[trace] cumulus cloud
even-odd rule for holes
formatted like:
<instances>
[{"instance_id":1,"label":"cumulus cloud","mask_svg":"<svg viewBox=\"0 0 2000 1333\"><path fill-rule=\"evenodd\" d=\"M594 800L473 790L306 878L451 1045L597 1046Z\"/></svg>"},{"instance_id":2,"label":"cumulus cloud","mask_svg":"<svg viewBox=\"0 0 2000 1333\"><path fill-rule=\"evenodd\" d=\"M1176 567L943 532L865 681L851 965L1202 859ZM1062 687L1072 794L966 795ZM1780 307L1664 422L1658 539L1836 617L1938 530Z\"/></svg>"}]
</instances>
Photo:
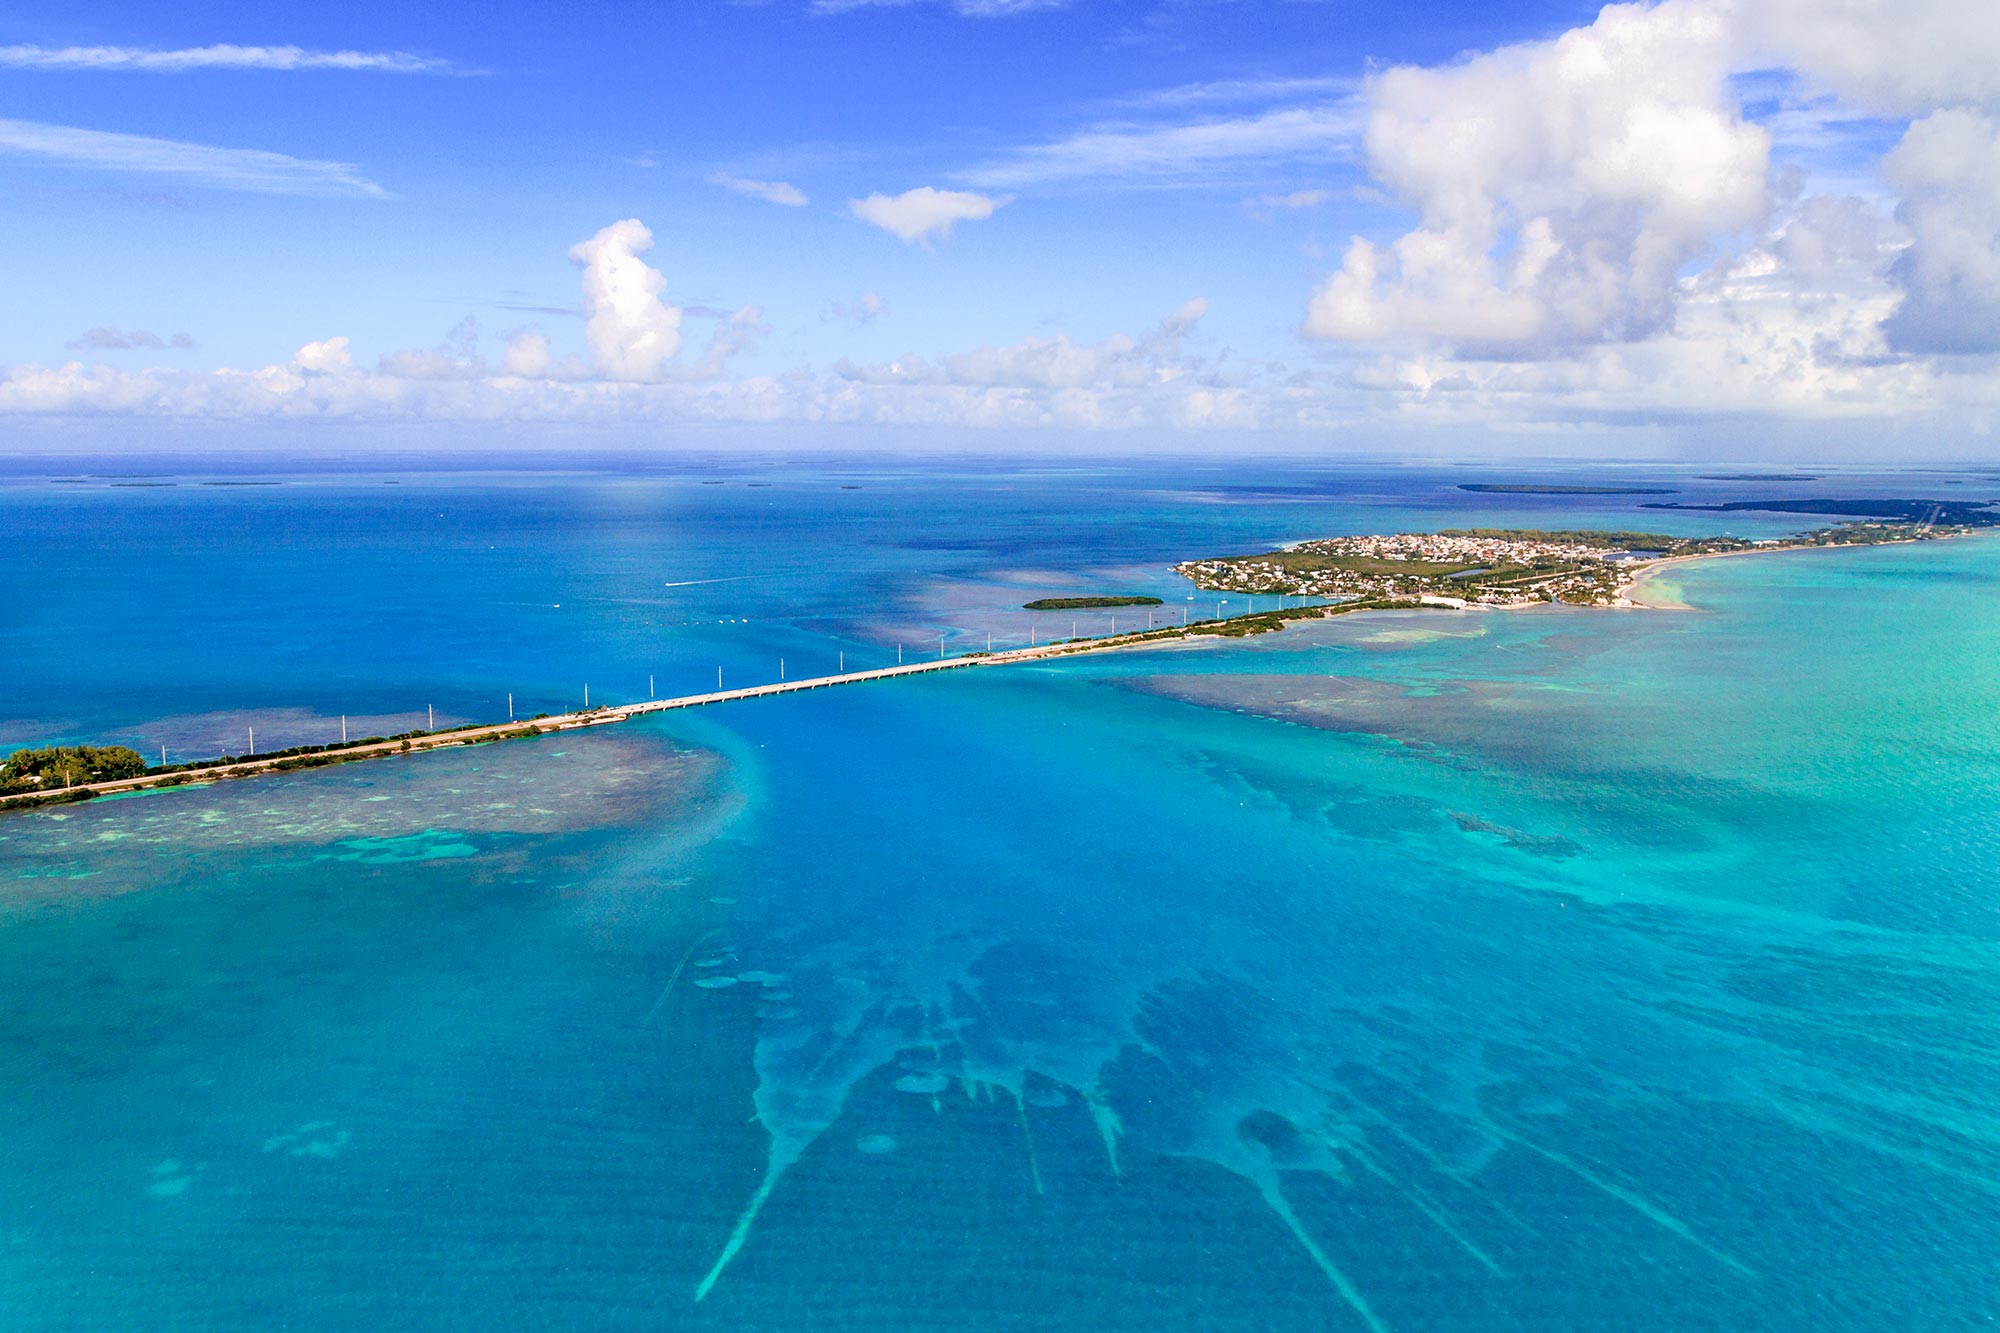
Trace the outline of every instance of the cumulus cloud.
<instances>
[{"instance_id":1,"label":"cumulus cloud","mask_svg":"<svg viewBox=\"0 0 2000 1333\"><path fill-rule=\"evenodd\" d=\"M1120 104L1131 122L1107 123L987 163L994 186L1227 179L1238 167L1258 173L1237 189L1253 216L1315 207L1335 196L1284 183L1330 178L1306 159L1338 160L1357 134L1380 194L1413 214L1386 238L1358 239L1311 297L1305 331L1364 348L1296 368L1199 355L1191 337L1207 306L1194 300L1149 331L1083 342L1061 334L776 376L740 370L766 326L760 309L680 309L664 302L664 278L642 260L654 238L635 220L614 224L571 251L582 270L588 358L559 355L538 329L513 329L490 366L468 322L434 348L391 353L358 368L344 338L329 338L262 370L188 371L77 364L0 370L0 413L114 413L212 420L282 418L700 422L853 422L1019 428L1554 428L1741 417L1854 424L1870 440L2000 427L2000 177L2000 119L1988 19L1936 1L1664 0L1612 6L1574 32L1426 69L1383 70L1356 96L1327 80L1203 85ZM931 244L958 222L988 217L1005 199L926 188L850 201L854 215L913 243ZM156 346L147 332L98 328L71 345L112 351ZM827 307L826 317L862 326L886 308L875 292ZM684 318L714 318L700 356L677 363ZM1915 33L1959 17L1950 42L1904 40L1903 19ZM718 180L767 199L784 183ZM1790 136L1772 167L1769 130Z\"/></svg>"},{"instance_id":2,"label":"cumulus cloud","mask_svg":"<svg viewBox=\"0 0 2000 1333\"><path fill-rule=\"evenodd\" d=\"M544 333L530 329L517 329L507 333L502 362L503 372L509 376L529 379L540 378L549 372L552 362L551 341Z\"/></svg>"},{"instance_id":3,"label":"cumulus cloud","mask_svg":"<svg viewBox=\"0 0 2000 1333\"><path fill-rule=\"evenodd\" d=\"M1941 0L1731 0L1730 10L1748 52L1794 69L1806 86L1862 113L1913 118L1901 140L1880 163L1880 179L1900 197L1895 217L1907 231L1909 243L1889 267L1889 279L1902 298L1882 326L1889 348L1904 355L1985 354L2000 349L2000 163L2000 6Z\"/></svg>"},{"instance_id":4,"label":"cumulus cloud","mask_svg":"<svg viewBox=\"0 0 2000 1333\"><path fill-rule=\"evenodd\" d=\"M1914 238L1893 264L1890 275L1903 293L1903 301L1884 326L1891 343L1899 350L1923 353L1983 353L2000 351L2000 123L1975 110L1941 110L1912 124L1884 164L1884 177L1903 194L1897 216Z\"/></svg>"},{"instance_id":5,"label":"cumulus cloud","mask_svg":"<svg viewBox=\"0 0 2000 1333\"><path fill-rule=\"evenodd\" d=\"M929 244L932 238L946 238L958 222L985 220L1009 200L969 192L943 191L927 186L912 189L894 197L878 193L848 201L853 216L892 233L907 242Z\"/></svg>"},{"instance_id":6,"label":"cumulus cloud","mask_svg":"<svg viewBox=\"0 0 2000 1333\"><path fill-rule=\"evenodd\" d=\"M1303 332L1322 339L1440 349L1463 362L1535 359L1569 363L1588 347L1659 342L1677 367L1701 362L1677 320L1767 372L1771 386L1846 401L1872 387L1901 404L1910 385L1871 365L1901 358L1956 357L1934 369L1976 374L1975 358L2000 352L2000 56L2000 7L1939 0L1665 0L1606 7L1593 23L1550 41L1503 48L1441 69L1389 69L1368 82L1367 164L1376 181L1418 215L1418 226L1386 244L1359 237L1310 298ZM1871 180L1866 164L1885 117L1911 120ZM1630 373L1670 373L1657 348L1620 359ZM1784 169L1773 172L1766 127L1786 135ZM1765 127L1746 123L1736 98L1756 95ZM1756 271L1757 304L1745 305L1745 274ZM1698 280L1680 280L1693 265L1721 260ZM1753 327L1769 335L1754 354L1743 345ZM1875 198L1885 187L1894 201L1893 223ZM1733 294L1715 305L1718 282ZM1832 193L1798 195L1814 183Z\"/></svg>"},{"instance_id":7,"label":"cumulus cloud","mask_svg":"<svg viewBox=\"0 0 2000 1333\"><path fill-rule=\"evenodd\" d=\"M704 375L700 367L645 382L610 381L569 373L411 379L355 367L343 338L309 345L287 363L246 371L123 370L104 365L20 366L0 372L0 415L168 417L204 421L286 420L628 423L845 423L990 429L1450 430L1533 431L1544 441L1549 424L1630 423L1635 412L1702 420L1721 414L1854 425L1847 439L1933 438L1938 429L1990 429L2000 411L2000 391L1989 378L1940 375L1931 363L1882 355L1879 319L1896 298L1886 287L1859 301L1801 301L1777 254L1762 251L1686 283L1686 310L1674 331L1644 342L1578 348L1540 362L1464 361L1442 353L1383 356L1351 371L1295 372L1224 367L1188 351L1186 339L1205 309L1193 301L1148 332L1081 344L1060 335L877 366L841 366L838 374ZM762 321L747 307L717 329L712 345L721 363Z\"/></svg>"},{"instance_id":8,"label":"cumulus cloud","mask_svg":"<svg viewBox=\"0 0 2000 1333\"><path fill-rule=\"evenodd\" d=\"M747 306L732 313L678 308L661 301L664 277L638 257L653 248L652 234L635 219L612 224L570 250L570 258L581 267L588 364L574 355L557 359L549 336L531 326L506 331L497 373L481 350L481 330L476 316L467 315L433 347L391 351L378 358L376 374L381 378L405 381L508 381L531 380L655 382L712 380L726 373L730 361L768 330L757 307ZM682 318L691 313L717 318L718 324L700 360L678 370L670 363L680 348ZM306 347L293 361L296 368L324 372L352 371L345 338Z\"/></svg>"},{"instance_id":9,"label":"cumulus cloud","mask_svg":"<svg viewBox=\"0 0 2000 1333\"><path fill-rule=\"evenodd\" d=\"M440 74L456 72L450 62L399 51L377 52L312 50L292 45L268 46L220 44L193 48L155 49L121 46L84 46L50 47L31 45L0 46L0 68L53 71L125 71L177 73L200 69L331 70L419 74Z\"/></svg>"},{"instance_id":10,"label":"cumulus cloud","mask_svg":"<svg viewBox=\"0 0 2000 1333\"><path fill-rule=\"evenodd\" d=\"M66 347L77 350L108 350L161 349L190 350L197 345L192 336L184 332L177 332L166 338L146 330L123 330L112 327L94 327L68 341Z\"/></svg>"},{"instance_id":11,"label":"cumulus cloud","mask_svg":"<svg viewBox=\"0 0 2000 1333\"><path fill-rule=\"evenodd\" d=\"M384 355L379 362L381 373L392 377L412 379L470 379L482 377L487 373L486 363L479 350L479 328L476 318L468 315L449 331L436 347L424 350L400 350Z\"/></svg>"},{"instance_id":12,"label":"cumulus cloud","mask_svg":"<svg viewBox=\"0 0 2000 1333\"><path fill-rule=\"evenodd\" d=\"M1395 417L1410 423L1498 426L1569 421L1631 421L1636 412L1660 419L1729 417L1882 423L1918 420L1951 406L1951 394L1932 367L1885 354L1879 323L1895 298L1884 289L1859 299L1802 300L1795 279L1772 253L1759 251L1689 284L1682 314L1673 330L1643 342L1572 348L1536 362L1469 360L1434 351L1384 356L1362 363L1352 375L1356 387L1383 395Z\"/></svg>"},{"instance_id":13,"label":"cumulus cloud","mask_svg":"<svg viewBox=\"0 0 2000 1333\"><path fill-rule=\"evenodd\" d=\"M297 364L217 372L129 371L71 363L60 367L20 366L0 371L0 415L129 416L216 421L283 420L630 423L823 423L1023 429L1241 428L1327 424L1328 418L1296 390L1257 392L1226 384L1177 382L1126 387L1105 383L1068 387L927 383L883 384L797 375L634 383L549 378L409 379L352 369L338 373L304 373Z\"/></svg>"},{"instance_id":14,"label":"cumulus cloud","mask_svg":"<svg viewBox=\"0 0 2000 1333\"><path fill-rule=\"evenodd\" d=\"M358 196L384 198L388 193L352 164L298 158L275 152L222 147L0 118L0 153L33 156L86 168L176 177L193 184L245 192L309 196Z\"/></svg>"},{"instance_id":15,"label":"cumulus cloud","mask_svg":"<svg viewBox=\"0 0 2000 1333\"><path fill-rule=\"evenodd\" d=\"M1761 57L1798 70L1810 84L1877 113L1915 116L1942 107L2000 103L2000 6L1968 0L1731 0L1727 9L1741 36L1747 58Z\"/></svg>"},{"instance_id":16,"label":"cumulus cloud","mask_svg":"<svg viewBox=\"0 0 2000 1333\"><path fill-rule=\"evenodd\" d=\"M832 378L808 374L728 376L729 363L766 330L760 310L746 306L720 321L701 360L680 373L637 382L549 374L547 340L521 331L511 336L500 374L460 373L476 365L476 329L467 322L452 331L437 351L457 368L444 374L406 372L438 366L392 353L373 370L358 369L343 336L305 345L286 363L249 371L123 371L103 366L21 366L0 372L0 414L165 416L210 420L274 419L757 422L830 422L999 428L1198 428L1301 424L1314 410L1299 391L1234 384L1185 349L1185 341L1207 309L1197 297L1144 333L1079 344L1061 335L979 348L930 363L913 357L886 367L848 367Z\"/></svg>"},{"instance_id":17,"label":"cumulus cloud","mask_svg":"<svg viewBox=\"0 0 2000 1333\"><path fill-rule=\"evenodd\" d=\"M291 363L294 368L304 371L319 373L339 373L353 369L349 337L337 336L320 341L304 344L294 355Z\"/></svg>"},{"instance_id":18,"label":"cumulus cloud","mask_svg":"<svg viewBox=\"0 0 2000 1333\"><path fill-rule=\"evenodd\" d=\"M585 335L596 373L608 379L639 381L652 379L679 350L681 310L660 299L666 282L662 274L638 257L653 248L653 233L635 218L611 224L570 250L570 259L583 268Z\"/></svg>"},{"instance_id":19,"label":"cumulus cloud","mask_svg":"<svg viewBox=\"0 0 2000 1333\"><path fill-rule=\"evenodd\" d=\"M717 173L709 177L711 183L734 192L785 207L803 207L809 202L808 197L794 185L780 181L766 181L739 177L723 173Z\"/></svg>"},{"instance_id":20,"label":"cumulus cloud","mask_svg":"<svg viewBox=\"0 0 2000 1333\"><path fill-rule=\"evenodd\" d=\"M1507 355L1535 356L1569 345L1644 337L1671 327L1678 272L1722 239L1761 223L1767 212L1768 133L1742 119L1726 85L1734 38L1715 10L1697 0L1669 0L1657 6L1611 5L1591 24L1550 41L1507 47L1443 69L1393 68L1370 80L1366 146L1371 174L1419 214L1420 225L1385 248L1358 237L1310 301L1303 331L1315 338L1363 342L1417 336Z\"/></svg>"},{"instance_id":21,"label":"cumulus cloud","mask_svg":"<svg viewBox=\"0 0 2000 1333\"><path fill-rule=\"evenodd\" d=\"M1825 290L1859 278L1866 283L1873 278L1892 246L1883 219L1873 202L1851 195L1814 195L1801 200L1770 246L1783 267L1806 289Z\"/></svg>"}]
</instances>

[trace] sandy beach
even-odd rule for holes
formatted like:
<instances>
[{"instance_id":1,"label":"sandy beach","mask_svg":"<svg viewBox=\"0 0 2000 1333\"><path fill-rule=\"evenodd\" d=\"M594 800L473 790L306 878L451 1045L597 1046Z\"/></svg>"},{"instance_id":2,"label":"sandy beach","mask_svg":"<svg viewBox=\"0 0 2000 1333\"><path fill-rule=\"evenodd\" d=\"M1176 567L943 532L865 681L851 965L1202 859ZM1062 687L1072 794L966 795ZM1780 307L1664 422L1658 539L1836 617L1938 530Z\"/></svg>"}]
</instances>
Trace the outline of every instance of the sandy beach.
<instances>
[{"instance_id":1,"label":"sandy beach","mask_svg":"<svg viewBox=\"0 0 2000 1333\"><path fill-rule=\"evenodd\" d=\"M1696 609L1680 597L1650 588L1667 568L1699 562L1783 550L1806 549L1794 546L1774 546L1733 551L1701 553L1661 558L1639 564L1619 586L1618 593L1623 603L1635 608L1657 610L1688 611Z\"/></svg>"}]
</instances>

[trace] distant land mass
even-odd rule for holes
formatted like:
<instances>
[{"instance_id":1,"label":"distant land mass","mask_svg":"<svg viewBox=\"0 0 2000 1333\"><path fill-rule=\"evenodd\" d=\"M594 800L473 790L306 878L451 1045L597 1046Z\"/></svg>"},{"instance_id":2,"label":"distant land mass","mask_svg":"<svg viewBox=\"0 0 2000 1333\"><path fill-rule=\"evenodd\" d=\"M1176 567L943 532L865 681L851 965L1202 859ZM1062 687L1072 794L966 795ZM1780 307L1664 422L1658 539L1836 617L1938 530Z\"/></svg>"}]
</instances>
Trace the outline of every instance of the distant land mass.
<instances>
[{"instance_id":1,"label":"distant land mass","mask_svg":"<svg viewBox=\"0 0 2000 1333\"><path fill-rule=\"evenodd\" d=\"M1735 474L1700 474L1697 479L1713 481L1764 482L1770 481L1783 482L1808 482L1820 480L1820 476L1816 474L1786 473L1739 473Z\"/></svg>"},{"instance_id":2,"label":"distant land mass","mask_svg":"<svg viewBox=\"0 0 2000 1333\"><path fill-rule=\"evenodd\" d=\"M1113 596L1056 597L1039 599L1023 604L1023 609L1036 611L1089 609L1132 606L1157 606L1162 604L1161 598L1146 596Z\"/></svg>"},{"instance_id":3,"label":"distant land mass","mask_svg":"<svg viewBox=\"0 0 2000 1333\"><path fill-rule=\"evenodd\" d=\"M1707 505L1679 503L1649 503L1640 507L1651 509L1715 512L1744 512L1753 511L1881 519L1920 523L1927 522L1970 527L2000 527L2000 513L1992 512L1992 501L1905 499L1824 499L1806 498L1749 500Z\"/></svg>"},{"instance_id":4,"label":"distant land mass","mask_svg":"<svg viewBox=\"0 0 2000 1333\"><path fill-rule=\"evenodd\" d=\"M1678 493L1674 488L1644 487L1612 487L1535 484L1459 484L1458 489L1470 492L1508 494L1589 495L1668 495Z\"/></svg>"}]
</instances>

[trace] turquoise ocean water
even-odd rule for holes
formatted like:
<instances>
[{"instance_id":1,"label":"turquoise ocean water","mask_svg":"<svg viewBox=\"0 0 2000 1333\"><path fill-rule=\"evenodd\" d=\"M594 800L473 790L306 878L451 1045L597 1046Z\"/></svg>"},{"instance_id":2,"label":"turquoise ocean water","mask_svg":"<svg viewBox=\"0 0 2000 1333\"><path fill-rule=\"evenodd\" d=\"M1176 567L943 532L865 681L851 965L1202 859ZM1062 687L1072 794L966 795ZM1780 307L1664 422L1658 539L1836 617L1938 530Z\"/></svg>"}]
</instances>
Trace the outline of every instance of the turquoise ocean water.
<instances>
[{"instance_id":1,"label":"turquoise ocean water","mask_svg":"<svg viewBox=\"0 0 2000 1333\"><path fill-rule=\"evenodd\" d=\"M2000 539L1760 556L1674 570L1687 610L1362 615L1267 635L797 695L540 740L0 818L0 1328L1845 1329L1989 1327L2000 1307ZM862 665L1070 631L1017 610L1031 596L1115 588L1191 605L1171 561L1329 533L1492 523L1777 533L1795 520L1636 509L1639 498L1471 495L1465 469L1160 463L1048 467L867 461L571 471L70 474L20 464L0 481L0 514L17 550L0 604L0 749L46 739L117 741L185 757L338 735L501 715L664 694ZM1786 488L1649 470L1683 496L1992 494L1989 476L1852 475ZM1527 480L1630 481L1634 470L1573 467Z\"/></svg>"}]
</instances>

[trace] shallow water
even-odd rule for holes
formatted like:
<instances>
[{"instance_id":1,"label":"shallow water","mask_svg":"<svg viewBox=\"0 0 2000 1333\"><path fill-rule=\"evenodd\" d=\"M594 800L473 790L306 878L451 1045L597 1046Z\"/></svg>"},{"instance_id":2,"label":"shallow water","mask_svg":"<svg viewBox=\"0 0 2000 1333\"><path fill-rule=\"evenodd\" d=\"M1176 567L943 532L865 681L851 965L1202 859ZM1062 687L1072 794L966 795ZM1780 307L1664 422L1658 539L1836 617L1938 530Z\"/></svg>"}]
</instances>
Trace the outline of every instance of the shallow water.
<instances>
[{"instance_id":1,"label":"shallow water","mask_svg":"<svg viewBox=\"0 0 2000 1333\"><path fill-rule=\"evenodd\" d=\"M1675 572L1693 611L1363 615L1259 637L888 682L574 734L0 820L0 1230L4 1327L705 1326L736 1328L1847 1328L1980 1326L2000 1314L1991 1242L2000 1234L2000 674L2000 541L1712 561ZM1041 567L1091 582L1176 542L1243 542L1301 521L1282 475L1246 497L1152 475L1118 482L1171 517L1149 534L1091 538L1067 565L1034 526L1067 506L1030 481L938 480L939 508L993 506L988 547L943 559L913 542L854 554L851 529L821 529L822 566L870 570L857 602L812 576L823 619L754 641L879 650L906 626L936 624L936 582L909 591L896 566L949 573L954 615L998 617ZM1414 527L1396 476L1372 476L1304 521ZM679 550L725 543L732 512L695 494ZM163 718L212 711L213 697L165 673ZM440 691L459 659L404 647ZM588 647L560 636L530 646L544 665Z\"/></svg>"}]
</instances>

